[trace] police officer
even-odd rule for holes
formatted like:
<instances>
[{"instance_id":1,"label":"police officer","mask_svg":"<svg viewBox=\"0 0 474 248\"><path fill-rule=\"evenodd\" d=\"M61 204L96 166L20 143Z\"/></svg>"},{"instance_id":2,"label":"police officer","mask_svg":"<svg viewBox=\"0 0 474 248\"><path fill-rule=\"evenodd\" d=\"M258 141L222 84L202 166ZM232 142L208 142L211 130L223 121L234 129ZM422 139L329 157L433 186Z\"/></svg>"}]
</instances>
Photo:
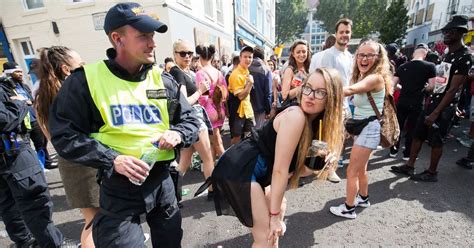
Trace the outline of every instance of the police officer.
<instances>
[{"instance_id":1,"label":"police officer","mask_svg":"<svg viewBox=\"0 0 474 248\"><path fill-rule=\"evenodd\" d=\"M60 247L63 240L62 234L54 225L51 219L53 205L50 198L45 177L42 171L36 153L31 149L29 138L30 122L29 115L30 101L25 101L21 96L10 96L0 86L0 127L1 131L0 158L0 214L6 227L8 235L17 247L33 247L37 244L41 247ZM3 83L10 79L2 78Z\"/></svg>"},{"instance_id":2,"label":"police officer","mask_svg":"<svg viewBox=\"0 0 474 248\"><path fill-rule=\"evenodd\" d=\"M152 16L146 14L141 5L134 3L120 3L110 9L105 17L104 29L113 47L107 50L108 60L87 65L73 72L65 81L52 106L49 123L53 144L60 155L71 161L98 168L101 181L100 196L100 211L96 216L93 223L93 236L96 247L144 247L144 238L140 223L140 215L145 214L150 228L153 247L179 247L182 237L181 218L168 168L170 163L175 157L174 148L187 147L197 140L199 123L185 97L179 95L175 81L155 66L153 52L156 45L153 39L155 32L163 33L167 31L167 26ZM153 147L153 143L159 147L159 153L156 157L157 161L151 170L145 162L139 159L145 151ZM133 184L130 181L141 182L141 186Z\"/></svg>"},{"instance_id":3,"label":"police officer","mask_svg":"<svg viewBox=\"0 0 474 248\"><path fill-rule=\"evenodd\" d=\"M14 96L18 96L23 100L31 103L34 99L31 91L29 87L24 83L23 78L23 70L14 62L7 62L3 65L5 73L8 77L6 81L1 83L0 85L4 90L10 97ZM31 126L30 137L33 142L36 151L38 152L43 151L45 160L44 163L44 167L47 169L53 169L57 168L57 162L54 166L48 152L47 148L47 140L41 129L38 124L36 117L36 113L33 107L31 105L29 108L29 115ZM38 63L38 59L34 59L32 63Z\"/></svg>"}]
</instances>

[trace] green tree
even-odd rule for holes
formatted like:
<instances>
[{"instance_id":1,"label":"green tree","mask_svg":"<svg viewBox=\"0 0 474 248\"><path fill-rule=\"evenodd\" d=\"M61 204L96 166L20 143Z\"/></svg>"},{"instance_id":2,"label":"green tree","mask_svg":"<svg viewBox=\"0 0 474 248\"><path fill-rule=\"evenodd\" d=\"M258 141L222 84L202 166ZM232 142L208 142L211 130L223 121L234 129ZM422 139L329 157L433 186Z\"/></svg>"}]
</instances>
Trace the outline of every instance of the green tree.
<instances>
[{"instance_id":1,"label":"green tree","mask_svg":"<svg viewBox=\"0 0 474 248\"><path fill-rule=\"evenodd\" d=\"M303 32L307 22L308 9L306 5L306 0L281 0L276 5L276 44L282 44L294 40L295 37Z\"/></svg>"},{"instance_id":2,"label":"green tree","mask_svg":"<svg viewBox=\"0 0 474 248\"><path fill-rule=\"evenodd\" d=\"M359 0L320 0L319 5L315 14L315 19L322 21L325 29L330 33L335 33L335 25L337 21L341 18L346 17L351 18L353 15L359 4Z\"/></svg>"},{"instance_id":3,"label":"green tree","mask_svg":"<svg viewBox=\"0 0 474 248\"><path fill-rule=\"evenodd\" d=\"M341 18L345 17L351 19L353 22L352 32L353 30L353 37L363 37L375 32L381 27L381 19L384 14L386 6L386 0L320 0L320 3L317 9L315 16L316 19L324 22L324 26L328 32L333 33L335 32L335 23Z\"/></svg>"},{"instance_id":4,"label":"green tree","mask_svg":"<svg viewBox=\"0 0 474 248\"><path fill-rule=\"evenodd\" d=\"M380 37L379 37L382 42L387 44L391 42L397 42L399 45L406 33L407 25L409 19L407 15L408 11L404 5L404 0L394 0L387 10L385 15L383 16L382 21L383 24L380 29Z\"/></svg>"},{"instance_id":5,"label":"green tree","mask_svg":"<svg viewBox=\"0 0 474 248\"><path fill-rule=\"evenodd\" d=\"M352 31L354 37L365 37L377 31L381 28L382 24L381 20L385 13L386 5L386 0L364 0L366 1L361 1L354 14L353 21L353 26Z\"/></svg>"}]
</instances>

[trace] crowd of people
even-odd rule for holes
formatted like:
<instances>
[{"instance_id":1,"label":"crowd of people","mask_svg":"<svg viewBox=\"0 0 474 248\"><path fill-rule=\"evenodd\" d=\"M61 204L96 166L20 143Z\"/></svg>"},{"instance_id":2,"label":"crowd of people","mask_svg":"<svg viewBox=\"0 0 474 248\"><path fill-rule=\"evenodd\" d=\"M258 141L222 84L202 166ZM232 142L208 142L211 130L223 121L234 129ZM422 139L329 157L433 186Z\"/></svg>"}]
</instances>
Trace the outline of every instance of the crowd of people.
<instances>
[{"instance_id":1,"label":"crowd of people","mask_svg":"<svg viewBox=\"0 0 474 248\"><path fill-rule=\"evenodd\" d=\"M82 247L144 247L145 238L139 217L144 216L150 228L150 236L153 247L180 247L183 231L181 225L179 182L191 165L193 155L196 151L202 161L204 182L195 195L207 192L207 199L215 202L217 215L232 212L244 226L251 228L254 247L278 247L278 240L286 231L284 219L288 203L284 195L288 188L298 188L302 177L314 176L336 183L341 181L336 171L343 164L345 147L351 147L346 174L346 197L342 204L328 208L331 214L354 220L357 207L370 208L368 170L372 152L380 148L382 123L378 115L384 111L387 98L395 97L398 123L404 140L403 165L390 167L392 171L422 182L436 182L443 145L456 116L463 114L471 117L471 136L474 140L474 109L469 103L474 90L471 53L461 40L467 30L467 18L456 15L442 30L447 50L445 54L437 54L424 44L417 44L409 62L394 43L385 45L371 39L363 39L353 55L348 49L353 23L349 18L340 19L335 25L336 34L328 36L323 50L313 55L306 40L297 40L291 45L289 59L284 65L274 55L267 59L264 48L244 46L230 58L217 56L219 52L213 44L200 44L194 47L186 40L176 40L161 69L154 60L155 33L166 33L167 25L149 15L137 3L118 3L107 12L104 23L104 30L112 46L107 52L107 60L85 64L78 53L68 47L56 46L39 49L39 58L32 63L30 72L39 78L38 86L32 93L24 83L21 67L11 62L6 63L0 85L0 120L2 132L0 171L0 213L10 239L19 247L68 247L72 241L66 240L52 221L53 208L46 181L37 154L43 154L45 168L54 168L45 145L50 141L59 155L58 164L68 203L71 207L80 209L85 223L80 239ZM415 174L415 163L425 139L431 147L430 167L426 170ZM318 142L326 145L321 167L315 167L313 159L309 154ZM466 156L457 162L462 168L473 169L474 143ZM227 119L230 130L231 146L226 150L223 140L223 129ZM401 138L390 147L389 156L397 158ZM30 140L34 143L36 152L31 149Z\"/></svg>"}]
</instances>

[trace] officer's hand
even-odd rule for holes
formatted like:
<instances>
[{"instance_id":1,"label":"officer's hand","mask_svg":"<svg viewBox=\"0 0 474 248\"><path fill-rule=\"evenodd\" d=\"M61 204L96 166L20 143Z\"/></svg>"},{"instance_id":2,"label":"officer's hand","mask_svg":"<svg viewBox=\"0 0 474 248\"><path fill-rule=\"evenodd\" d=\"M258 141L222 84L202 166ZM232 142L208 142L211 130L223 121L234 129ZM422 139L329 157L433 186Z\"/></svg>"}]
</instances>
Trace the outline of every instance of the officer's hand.
<instances>
[{"instance_id":1,"label":"officer's hand","mask_svg":"<svg viewBox=\"0 0 474 248\"><path fill-rule=\"evenodd\" d=\"M166 130L157 141L159 145L159 149L168 150L173 149L174 147L182 142L181 135L176 131L170 130Z\"/></svg>"},{"instance_id":2,"label":"officer's hand","mask_svg":"<svg viewBox=\"0 0 474 248\"><path fill-rule=\"evenodd\" d=\"M123 175L132 180L137 181L141 181L141 182L145 180L149 173L149 166L143 161L132 156L124 155L120 155L115 158L114 163L114 170L118 173Z\"/></svg>"}]
</instances>

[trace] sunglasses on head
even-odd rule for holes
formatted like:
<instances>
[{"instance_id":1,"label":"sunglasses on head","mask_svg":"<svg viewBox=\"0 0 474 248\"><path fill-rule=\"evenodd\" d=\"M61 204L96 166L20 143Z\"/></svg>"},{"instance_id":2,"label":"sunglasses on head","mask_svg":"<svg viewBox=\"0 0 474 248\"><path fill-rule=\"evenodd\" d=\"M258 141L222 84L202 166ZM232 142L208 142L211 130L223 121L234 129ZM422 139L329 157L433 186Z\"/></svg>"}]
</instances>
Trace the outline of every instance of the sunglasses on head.
<instances>
[{"instance_id":1,"label":"sunglasses on head","mask_svg":"<svg viewBox=\"0 0 474 248\"><path fill-rule=\"evenodd\" d=\"M175 53L177 53L181 56L179 57L186 58L184 57L188 56L192 57L193 53L192 51L175 51Z\"/></svg>"}]
</instances>

